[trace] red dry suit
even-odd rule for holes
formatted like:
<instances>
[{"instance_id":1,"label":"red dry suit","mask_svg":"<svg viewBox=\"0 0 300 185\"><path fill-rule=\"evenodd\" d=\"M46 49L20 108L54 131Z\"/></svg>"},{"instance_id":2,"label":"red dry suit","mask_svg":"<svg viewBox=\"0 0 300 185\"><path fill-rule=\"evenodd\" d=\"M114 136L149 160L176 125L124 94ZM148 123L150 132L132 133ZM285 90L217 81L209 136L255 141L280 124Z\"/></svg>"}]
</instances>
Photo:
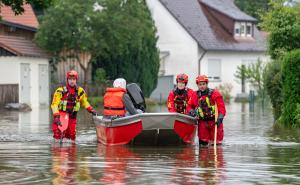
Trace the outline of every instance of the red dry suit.
<instances>
[{"instance_id":1,"label":"red dry suit","mask_svg":"<svg viewBox=\"0 0 300 185\"><path fill-rule=\"evenodd\" d=\"M197 114L199 118L198 127L198 134L199 142L212 143L213 143L214 139L215 119L215 104L217 105L218 109L218 113L219 117L225 118L224 117L226 113L225 102L224 104L223 98L219 91L215 89L209 89L208 87L208 89L202 92L199 90L194 93L196 94L192 99L192 105L197 107L196 110L197 110ZM223 128L223 124L219 124L221 125L217 128L217 144L221 144L223 139L224 133Z\"/></svg>"},{"instance_id":2,"label":"red dry suit","mask_svg":"<svg viewBox=\"0 0 300 185\"><path fill-rule=\"evenodd\" d=\"M182 90L180 90L177 88L169 92L167 105L169 113L170 112L176 112L184 114L189 114L189 113L192 108L188 102L191 101L193 96L195 96L195 92L191 89L190 88L186 88Z\"/></svg>"}]
</instances>

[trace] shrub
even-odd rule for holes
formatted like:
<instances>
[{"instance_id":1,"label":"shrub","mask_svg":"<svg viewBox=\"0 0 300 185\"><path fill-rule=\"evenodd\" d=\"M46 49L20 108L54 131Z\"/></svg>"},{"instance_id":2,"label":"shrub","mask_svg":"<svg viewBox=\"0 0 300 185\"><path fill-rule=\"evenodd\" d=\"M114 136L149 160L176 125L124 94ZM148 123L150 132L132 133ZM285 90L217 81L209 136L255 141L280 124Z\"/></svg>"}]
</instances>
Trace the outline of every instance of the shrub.
<instances>
[{"instance_id":1,"label":"shrub","mask_svg":"<svg viewBox=\"0 0 300 185\"><path fill-rule=\"evenodd\" d=\"M225 84L221 84L215 88L219 90L223 97L224 102L226 103L230 103L230 99L231 99L230 93L233 87L232 84L228 83L223 83Z\"/></svg>"},{"instance_id":2,"label":"shrub","mask_svg":"<svg viewBox=\"0 0 300 185\"><path fill-rule=\"evenodd\" d=\"M264 86L266 89L267 93L270 98L272 104L273 112L275 120L276 120L280 117L281 113L281 106L283 101L282 94L282 81L281 68L280 61L273 61L269 63L268 63L265 69L264 78Z\"/></svg>"},{"instance_id":3,"label":"shrub","mask_svg":"<svg viewBox=\"0 0 300 185\"><path fill-rule=\"evenodd\" d=\"M282 116L282 121L285 125L293 127L300 127L299 116L300 110L299 112L300 98L300 49L298 49L287 53L283 58L282 65L283 95Z\"/></svg>"}]
</instances>

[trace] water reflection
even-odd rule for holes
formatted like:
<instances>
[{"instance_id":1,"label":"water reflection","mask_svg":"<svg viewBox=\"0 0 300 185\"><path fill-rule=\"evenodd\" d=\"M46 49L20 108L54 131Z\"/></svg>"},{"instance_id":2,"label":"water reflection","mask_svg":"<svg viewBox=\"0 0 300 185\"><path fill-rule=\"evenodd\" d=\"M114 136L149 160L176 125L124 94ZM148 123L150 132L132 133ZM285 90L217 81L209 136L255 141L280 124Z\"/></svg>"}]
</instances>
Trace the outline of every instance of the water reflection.
<instances>
[{"instance_id":1,"label":"water reflection","mask_svg":"<svg viewBox=\"0 0 300 185\"><path fill-rule=\"evenodd\" d=\"M104 158L105 164L102 175L103 176L99 177L99 182L107 184L113 184L117 183L120 184L124 184L129 180L125 178L127 178L130 173L130 178L135 178L131 175L136 174L131 171L130 170L129 165L131 161L138 161L140 158L137 154L133 153L130 149L125 146L105 146L101 144L97 144L97 153L99 157Z\"/></svg>"},{"instance_id":2,"label":"water reflection","mask_svg":"<svg viewBox=\"0 0 300 185\"><path fill-rule=\"evenodd\" d=\"M91 174L88 164L86 160L85 152L78 152L78 147L73 143L63 143L62 145L58 143L53 143L51 149L52 163L52 167L51 171L54 175L52 180L52 184L55 185L62 185L66 184L69 185L87 182L92 181Z\"/></svg>"},{"instance_id":3,"label":"water reflection","mask_svg":"<svg viewBox=\"0 0 300 185\"><path fill-rule=\"evenodd\" d=\"M213 147L208 147L200 148L199 151L199 165L203 170L202 174L201 172L202 180L203 180L205 184L223 184L221 183L225 181L225 170L224 172L225 166L225 161L223 155L223 149L220 145L216 150L216 156Z\"/></svg>"},{"instance_id":4,"label":"water reflection","mask_svg":"<svg viewBox=\"0 0 300 185\"><path fill-rule=\"evenodd\" d=\"M193 147L188 147L184 148L178 152L176 152L176 154L174 158L175 160L174 169L174 177L176 177L176 178L170 180L174 183L187 185L194 184L198 181L197 178L197 172L196 175L192 169L195 169L197 166L195 148Z\"/></svg>"},{"instance_id":5,"label":"water reflection","mask_svg":"<svg viewBox=\"0 0 300 185\"><path fill-rule=\"evenodd\" d=\"M75 177L76 169L77 151L76 146L77 145L69 143L71 144L66 146L61 146L59 143L55 143L51 149L52 161L52 170L51 170L56 176L53 178L52 183L53 185L72 184L76 184L75 181Z\"/></svg>"}]
</instances>

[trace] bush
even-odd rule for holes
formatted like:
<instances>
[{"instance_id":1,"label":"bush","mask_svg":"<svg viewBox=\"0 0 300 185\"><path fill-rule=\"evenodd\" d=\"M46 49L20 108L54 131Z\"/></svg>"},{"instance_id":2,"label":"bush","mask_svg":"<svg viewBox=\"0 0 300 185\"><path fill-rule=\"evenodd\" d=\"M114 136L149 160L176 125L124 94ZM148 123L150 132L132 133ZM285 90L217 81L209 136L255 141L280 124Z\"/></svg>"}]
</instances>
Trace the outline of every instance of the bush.
<instances>
[{"instance_id":1,"label":"bush","mask_svg":"<svg viewBox=\"0 0 300 185\"><path fill-rule=\"evenodd\" d=\"M233 87L232 84L228 83L223 83L225 84L221 84L215 88L219 90L223 97L224 102L226 103L230 103L230 99L231 99L230 93Z\"/></svg>"},{"instance_id":2,"label":"bush","mask_svg":"<svg viewBox=\"0 0 300 185\"><path fill-rule=\"evenodd\" d=\"M287 53L283 58L282 69L283 91L283 99L284 99L282 107L282 120L283 124L288 126L295 127L300 127L300 120L299 122L300 112L299 108L300 104L300 53L300 49L298 49Z\"/></svg>"},{"instance_id":3,"label":"bush","mask_svg":"<svg viewBox=\"0 0 300 185\"><path fill-rule=\"evenodd\" d=\"M88 100L90 104L94 107L104 106L103 105L103 97L89 97Z\"/></svg>"},{"instance_id":4,"label":"bush","mask_svg":"<svg viewBox=\"0 0 300 185\"><path fill-rule=\"evenodd\" d=\"M268 63L265 69L264 76L264 85L268 95L270 98L272 104L274 117L276 121L280 116L281 114L281 106L283 101L282 94L282 80L281 69L281 65L279 61L273 61L269 63Z\"/></svg>"}]
</instances>

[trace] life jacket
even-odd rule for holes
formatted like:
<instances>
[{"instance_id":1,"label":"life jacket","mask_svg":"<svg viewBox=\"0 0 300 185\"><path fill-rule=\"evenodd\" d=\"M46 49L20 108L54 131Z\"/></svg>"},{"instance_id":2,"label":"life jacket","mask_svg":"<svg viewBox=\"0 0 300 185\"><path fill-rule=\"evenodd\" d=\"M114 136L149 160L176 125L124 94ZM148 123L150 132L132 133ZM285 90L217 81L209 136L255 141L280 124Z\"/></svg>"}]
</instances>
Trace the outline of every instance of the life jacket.
<instances>
[{"instance_id":1,"label":"life jacket","mask_svg":"<svg viewBox=\"0 0 300 185\"><path fill-rule=\"evenodd\" d=\"M203 94L201 91L197 91L198 99L198 106L197 113L200 119L205 120L214 120L215 116L215 109L214 102L213 102L211 97L213 92L213 89L208 89L208 92Z\"/></svg>"},{"instance_id":2,"label":"life jacket","mask_svg":"<svg viewBox=\"0 0 300 185\"><path fill-rule=\"evenodd\" d=\"M126 89L122 88L107 88L104 97L104 110L103 115L106 116L124 116L126 111L125 110L125 106L123 100L123 96L126 92Z\"/></svg>"},{"instance_id":3,"label":"life jacket","mask_svg":"<svg viewBox=\"0 0 300 185\"><path fill-rule=\"evenodd\" d=\"M186 112L187 98L187 89L185 89L184 88L183 93L179 94L179 92L177 88L173 90L174 94L174 103L176 112L183 114Z\"/></svg>"},{"instance_id":4,"label":"life jacket","mask_svg":"<svg viewBox=\"0 0 300 185\"><path fill-rule=\"evenodd\" d=\"M85 92L82 90L80 93L78 86L75 86L75 93L69 93L68 88L65 86L61 87L63 88L61 101L59 105L59 109L60 111L64 111L70 113L78 112L80 108L80 98Z\"/></svg>"}]
</instances>

